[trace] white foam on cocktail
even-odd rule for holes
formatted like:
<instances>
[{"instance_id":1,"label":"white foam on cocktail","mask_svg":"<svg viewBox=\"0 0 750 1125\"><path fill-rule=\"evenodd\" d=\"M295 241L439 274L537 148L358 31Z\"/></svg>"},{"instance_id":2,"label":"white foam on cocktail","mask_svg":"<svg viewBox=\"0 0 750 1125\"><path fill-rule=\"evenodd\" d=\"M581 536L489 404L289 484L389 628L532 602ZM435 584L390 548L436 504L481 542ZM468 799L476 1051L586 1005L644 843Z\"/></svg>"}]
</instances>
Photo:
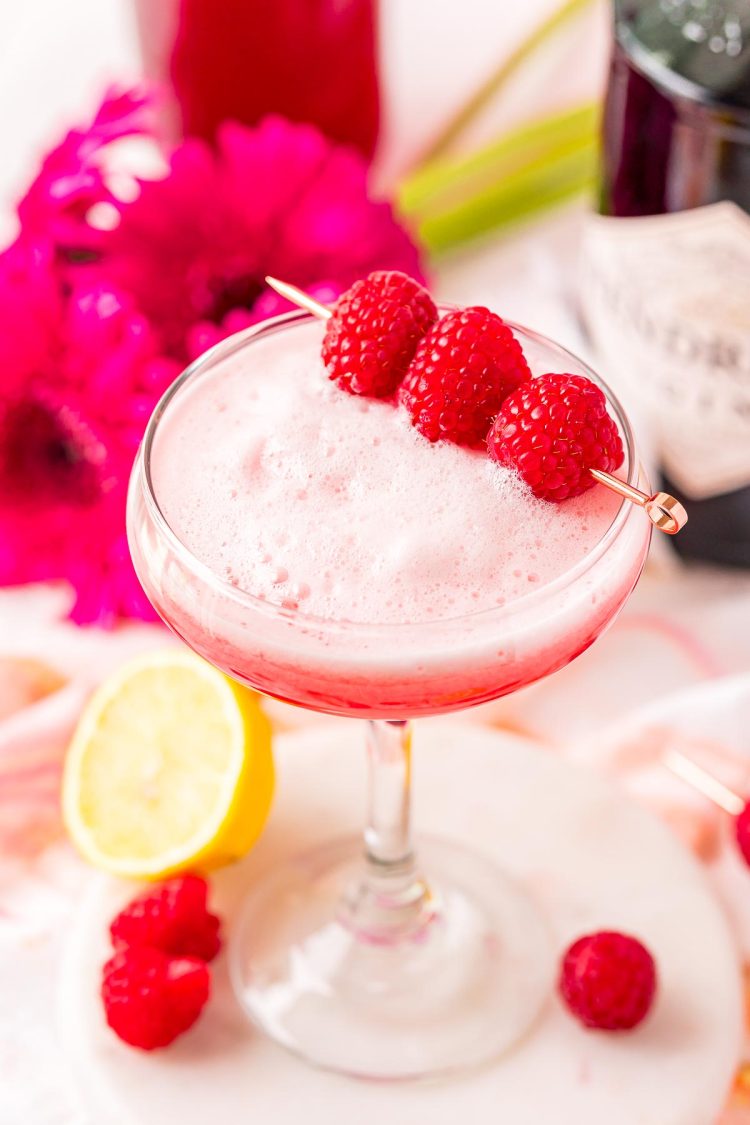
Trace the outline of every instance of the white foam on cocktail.
<instances>
[{"instance_id":1,"label":"white foam on cocktail","mask_svg":"<svg viewBox=\"0 0 750 1125\"><path fill-rule=\"evenodd\" d=\"M234 586L276 604L328 619L378 623L437 621L514 602L565 573L593 548L613 519L619 501L602 487L558 506L536 499L517 475L492 463L487 455L443 442L432 445L411 427L404 412L392 404L353 396L332 385L319 358L320 326L313 324L258 340L251 349L227 359L176 397L160 425L153 452L152 471L157 499L172 529L196 557Z\"/></svg>"},{"instance_id":2,"label":"white foam on cocktail","mask_svg":"<svg viewBox=\"0 0 750 1125\"><path fill-rule=\"evenodd\" d=\"M200 380L174 401L154 447L153 470L156 495L173 530L199 559L243 591L328 619L377 622L440 620L511 602L564 573L591 549L612 521L618 501L602 487L565 504L552 504L537 500L515 472L496 466L484 452L470 451L448 442L430 443L409 424L405 413L391 404L351 395L332 384L318 355L318 325L293 334L275 335L255 344L252 352L224 360L222 372Z\"/></svg>"}]
</instances>

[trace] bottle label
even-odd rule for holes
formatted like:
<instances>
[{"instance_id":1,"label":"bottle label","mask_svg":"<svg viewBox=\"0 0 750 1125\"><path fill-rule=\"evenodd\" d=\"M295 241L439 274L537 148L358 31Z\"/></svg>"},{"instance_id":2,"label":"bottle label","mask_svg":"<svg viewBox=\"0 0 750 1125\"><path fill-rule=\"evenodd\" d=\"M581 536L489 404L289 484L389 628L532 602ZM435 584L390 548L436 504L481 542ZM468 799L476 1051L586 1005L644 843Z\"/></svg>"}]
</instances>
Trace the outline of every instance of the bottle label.
<instances>
[{"instance_id":1,"label":"bottle label","mask_svg":"<svg viewBox=\"0 0 750 1125\"><path fill-rule=\"evenodd\" d=\"M644 411L651 426L655 450L669 476L689 498L703 499L750 485L750 217L733 203L726 201L678 213L640 218L589 217L584 234L581 278L583 310L591 336L601 356L602 376Z\"/></svg>"}]
</instances>

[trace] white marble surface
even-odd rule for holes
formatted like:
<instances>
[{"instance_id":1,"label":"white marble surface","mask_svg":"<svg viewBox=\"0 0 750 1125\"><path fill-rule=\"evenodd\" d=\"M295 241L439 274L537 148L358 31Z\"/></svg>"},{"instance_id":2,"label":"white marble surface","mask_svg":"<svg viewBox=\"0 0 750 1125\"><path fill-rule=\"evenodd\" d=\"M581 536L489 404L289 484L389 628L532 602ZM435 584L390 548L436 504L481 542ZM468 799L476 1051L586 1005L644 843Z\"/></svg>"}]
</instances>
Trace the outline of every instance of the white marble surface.
<instances>
[{"instance_id":1,"label":"white marble surface","mask_svg":"<svg viewBox=\"0 0 750 1125\"><path fill-rule=\"evenodd\" d=\"M107 955L105 926L122 901L123 887L108 879L94 879L74 925L63 962L59 1015L65 1048L95 1121L113 1125L196 1125L212 1117L225 1122L256 1120L290 1123L304 1120L339 1125L349 1122L450 1125L456 1121L578 1125L705 1125L715 1119L731 1080L743 1031L738 972L730 931L698 865L663 825L610 784L515 736L470 725L428 720L418 726L415 747L416 814L420 830L473 847L500 864L536 898L550 929L553 950L562 951L575 936L608 926L639 935L654 953L660 977L657 999L649 1019L631 1036L602 1035L580 1029L553 993L529 1034L512 1052L478 1072L440 1083L364 1084L305 1067L249 1027L230 993L224 956L216 964L216 996L200 1025L162 1058L141 1055L119 1044L105 1026L96 993L99 965ZM361 811L365 764L350 730L329 724L276 739L279 785L271 821L260 845L245 863L216 876L216 902L230 924L243 887L298 853L326 839L331 832L357 832Z\"/></svg>"}]
</instances>

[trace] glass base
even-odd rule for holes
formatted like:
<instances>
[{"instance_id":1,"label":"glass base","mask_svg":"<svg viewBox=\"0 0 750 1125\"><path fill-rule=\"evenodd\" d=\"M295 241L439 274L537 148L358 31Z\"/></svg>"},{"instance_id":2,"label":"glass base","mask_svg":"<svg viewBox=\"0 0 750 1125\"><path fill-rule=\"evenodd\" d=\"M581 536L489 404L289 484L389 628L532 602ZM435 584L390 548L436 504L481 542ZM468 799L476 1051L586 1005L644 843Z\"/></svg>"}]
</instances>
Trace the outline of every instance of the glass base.
<instances>
[{"instance_id":1,"label":"glass base","mask_svg":"<svg viewBox=\"0 0 750 1125\"><path fill-rule=\"evenodd\" d=\"M483 857L444 841L420 842L419 860L430 881L418 877L410 864L379 866L363 858L360 838L321 847L268 876L249 894L229 953L236 996L249 1016L266 1034L307 1061L330 1070L373 1079L408 1079L464 1070L495 1058L515 1045L533 1023L551 989L554 963L548 931L538 909L523 890Z\"/></svg>"}]
</instances>

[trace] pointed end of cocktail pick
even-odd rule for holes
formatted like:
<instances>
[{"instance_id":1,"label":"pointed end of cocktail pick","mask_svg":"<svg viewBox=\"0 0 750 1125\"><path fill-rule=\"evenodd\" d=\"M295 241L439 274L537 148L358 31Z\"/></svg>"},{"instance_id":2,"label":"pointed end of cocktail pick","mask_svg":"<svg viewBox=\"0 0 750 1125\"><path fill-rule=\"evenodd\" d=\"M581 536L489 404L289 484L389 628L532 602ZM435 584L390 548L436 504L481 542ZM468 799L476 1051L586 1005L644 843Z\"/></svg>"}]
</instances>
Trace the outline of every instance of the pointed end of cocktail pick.
<instances>
[{"instance_id":1,"label":"pointed end of cocktail pick","mask_svg":"<svg viewBox=\"0 0 750 1125\"><path fill-rule=\"evenodd\" d=\"M280 295L290 302L307 311L317 318L325 320L331 316L331 311L328 307L297 287L267 274L265 278L266 283Z\"/></svg>"}]
</instances>

